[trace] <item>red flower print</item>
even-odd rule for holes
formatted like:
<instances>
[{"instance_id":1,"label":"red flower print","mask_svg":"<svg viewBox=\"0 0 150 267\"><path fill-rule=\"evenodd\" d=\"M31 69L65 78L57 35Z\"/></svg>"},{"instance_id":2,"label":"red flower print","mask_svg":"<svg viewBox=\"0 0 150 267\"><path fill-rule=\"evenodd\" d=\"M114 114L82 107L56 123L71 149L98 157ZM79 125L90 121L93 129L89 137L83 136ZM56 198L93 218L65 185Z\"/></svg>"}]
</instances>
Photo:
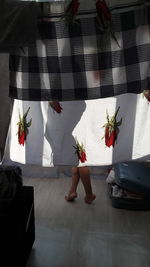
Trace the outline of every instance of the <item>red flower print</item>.
<instances>
[{"instance_id":1,"label":"red flower print","mask_svg":"<svg viewBox=\"0 0 150 267\"><path fill-rule=\"evenodd\" d=\"M87 161L86 156L86 154L83 144L80 145L78 141L76 141L76 146L74 148L76 149L76 153L78 157L78 158L82 164L83 163L86 161Z\"/></svg>"},{"instance_id":2,"label":"red flower print","mask_svg":"<svg viewBox=\"0 0 150 267\"><path fill-rule=\"evenodd\" d=\"M18 127L18 140L19 144L24 146L24 144L26 140L27 136L29 132L28 128L31 126L32 120L31 118L29 122L27 122L26 118L27 120L27 116L30 109L30 106L27 111L23 116L22 119L19 112L19 122L17 123Z\"/></svg>"},{"instance_id":3,"label":"red flower print","mask_svg":"<svg viewBox=\"0 0 150 267\"><path fill-rule=\"evenodd\" d=\"M51 106L51 107L55 112L60 113L61 113L63 109L60 104L59 102L55 101L49 101L49 106Z\"/></svg>"},{"instance_id":4,"label":"red flower print","mask_svg":"<svg viewBox=\"0 0 150 267\"><path fill-rule=\"evenodd\" d=\"M143 91L143 95L148 101L149 103L150 101L150 90L145 90Z\"/></svg>"},{"instance_id":5,"label":"red flower print","mask_svg":"<svg viewBox=\"0 0 150 267\"><path fill-rule=\"evenodd\" d=\"M105 140L105 145L108 147L113 146L114 148L115 142L116 142L119 131L119 127L122 123L122 117L117 123L116 119L118 112L120 108L119 106L114 116L113 115L111 119L110 120L108 113L107 114L107 123L102 127L105 127L105 136L104 134Z\"/></svg>"}]
</instances>

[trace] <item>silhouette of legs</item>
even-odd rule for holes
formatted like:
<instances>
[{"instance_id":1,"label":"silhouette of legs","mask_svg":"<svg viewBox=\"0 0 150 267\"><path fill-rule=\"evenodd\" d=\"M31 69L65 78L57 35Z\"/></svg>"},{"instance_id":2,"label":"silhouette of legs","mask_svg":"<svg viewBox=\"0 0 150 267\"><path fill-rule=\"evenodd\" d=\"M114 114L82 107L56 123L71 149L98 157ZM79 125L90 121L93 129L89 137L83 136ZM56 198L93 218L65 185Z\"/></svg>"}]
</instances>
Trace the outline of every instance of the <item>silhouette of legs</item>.
<instances>
[{"instance_id":1,"label":"silhouette of legs","mask_svg":"<svg viewBox=\"0 0 150 267\"><path fill-rule=\"evenodd\" d=\"M73 167L72 170L72 181L71 186L69 192L67 196L65 196L65 199L68 201L73 201L77 196L77 188L80 178L79 171L77 167Z\"/></svg>"},{"instance_id":2,"label":"silhouette of legs","mask_svg":"<svg viewBox=\"0 0 150 267\"><path fill-rule=\"evenodd\" d=\"M85 198L85 202L89 204L93 203L92 202L96 197L93 193L91 184L90 171L88 167L86 166L84 167L80 167L78 168L81 180L83 184L86 195Z\"/></svg>"},{"instance_id":3,"label":"silhouette of legs","mask_svg":"<svg viewBox=\"0 0 150 267\"><path fill-rule=\"evenodd\" d=\"M89 204L93 203L92 202L96 197L93 193L91 183L90 172L88 167L86 166L84 167L73 167L72 170L72 181L70 189L68 195L64 198L68 201L73 201L76 197L77 199L77 187L80 179L80 177L83 184L86 196L85 197L85 202Z\"/></svg>"}]
</instances>

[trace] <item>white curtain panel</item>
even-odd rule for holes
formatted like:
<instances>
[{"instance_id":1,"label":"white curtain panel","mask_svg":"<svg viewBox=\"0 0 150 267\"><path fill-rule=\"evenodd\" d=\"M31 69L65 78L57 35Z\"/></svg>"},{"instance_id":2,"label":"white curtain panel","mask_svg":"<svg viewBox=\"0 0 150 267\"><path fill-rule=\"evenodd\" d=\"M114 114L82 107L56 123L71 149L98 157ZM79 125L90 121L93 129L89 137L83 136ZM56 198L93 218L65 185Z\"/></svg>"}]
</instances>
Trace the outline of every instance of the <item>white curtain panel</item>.
<instances>
[{"instance_id":1,"label":"white curtain panel","mask_svg":"<svg viewBox=\"0 0 150 267\"><path fill-rule=\"evenodd\" d=\"M60 102L63 109L61 115L54 112L47 102L39 102L15 100L7 140L5 147L5 151L2 164L12 165L17 164L22 166L25 175L49 177L70 176L71 165L82 166L89 165L94 175L99 176L104 172L106 175L106 170L108 165L127 160L150 161L150 141L149 137L150 127L150 106L148 100L141 94L137 95L131 94L126 94L115 97L111 97L104 99L82 101ZM120 108L117 117L118 122L122 117L122 123L119 127L119 131L117 140L114 146L107 147L103 137L105 132L103 127L107 122L107 117L107 111L111 119L119 106ZM29 128L29 132L24 146L19 144L17 134L18 130L19 112L22 117L30 106L30 109L27 118L28 122L32 117L32 124ZM82 164L78 159L75 151L76 139L84 146L86 153L87 160ZM106 2L111 6L115 4L120 5L131 1L119 0L110 0ZM95 1L81 1L81 6L89 8L95 5ZM1 129L6 120L5 113L1 117ZM5 107L5 100L3 104ZM7 76L8 73L6 69Z\"/></svg>"},{"instance_id":2,"label":"white curtain panel","mask_svg":"<svg viewBox=\"0 0 150 267\"><path fill-rule=\"evenodd\" d=\"M63 109L60 115L50 107L47 102L36 102L15 100L13 112L6 147L7 152L4 157L4 162L9 160L23 164L31 164L46 167L61 166L65 165L76 166L104 166L113 164L117 162L128 160L145 160L149 161L150 157L150 143L149 139L150 123L150 105L146 98L141 94L137 95L131 94L119 95L121 96L107 98L103 99L83 101L76 101L60 102ZM120 108L116 120L118 122L122 119L117 139L114 146L107 146L103 137L106 129L102 126L107 123L106 113L108 112L110 120L115 113L119 106ZM21 116L30 108L27 118L27 123L32 117L32 124L29 128L29 132L24 146L19 144L17 134L18 130L19 112ZM83 163L79 161L75 152L76 140L83 145L86 153L87 160Z\"/></svg>"}]
</instances>

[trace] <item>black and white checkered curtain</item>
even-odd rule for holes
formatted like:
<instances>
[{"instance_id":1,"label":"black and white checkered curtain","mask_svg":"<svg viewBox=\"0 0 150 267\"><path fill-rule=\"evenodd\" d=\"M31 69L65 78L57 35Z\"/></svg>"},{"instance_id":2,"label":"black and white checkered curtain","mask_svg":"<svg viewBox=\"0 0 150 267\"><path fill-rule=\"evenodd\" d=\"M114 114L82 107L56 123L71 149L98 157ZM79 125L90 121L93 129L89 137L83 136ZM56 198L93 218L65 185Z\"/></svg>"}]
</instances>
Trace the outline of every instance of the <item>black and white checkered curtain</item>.
<instances>
[{"instance_id":1,"label":"black and white checkered curtain","mask_svg":"<svg viewBox=\"0 0 150 267\"><path fill-rule=\"evenodd\" d=\"M39 37L35 45L16 50L10 55L10 97L16 99L34 101L43 101L56 100L61 101L97 99L128 93L141 93L143 90L150 89L150 1L139 1L133 4L114 7L111 11L112 17L113 29L119 45L115 41L109 33L105 34L101 34L96 19L96 11L92 10L87 12L79 12L76 23L72 26L66 26L65 22L58 17L52 16L47 19L38 22Z\"/></svg>"}]
</instances>

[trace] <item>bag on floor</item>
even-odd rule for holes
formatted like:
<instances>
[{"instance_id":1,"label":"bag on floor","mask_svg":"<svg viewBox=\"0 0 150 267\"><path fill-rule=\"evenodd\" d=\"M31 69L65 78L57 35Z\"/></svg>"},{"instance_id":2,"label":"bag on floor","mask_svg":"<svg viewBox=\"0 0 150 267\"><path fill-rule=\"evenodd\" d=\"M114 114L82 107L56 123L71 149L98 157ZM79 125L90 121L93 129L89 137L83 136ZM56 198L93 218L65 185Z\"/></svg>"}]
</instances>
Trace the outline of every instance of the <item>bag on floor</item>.
<instances>
[{"instance_id":1,"label":"bag on floor","mask_svg":"<svg viewBox=\"0 0 150 267\"><path fill-rule=\"evenodd\" d=\"M125 162L121 163L115 164L114 168L111 170L106 180L106 181L108 185L108 193L113 207L118 208L120 208L132 210L150 210L150 196L149 191L150 179L148 179L150 172L150 168L144 164L132 162L134 163Z\"/></svg>"},{"instance_id":2,"label":"bag on floor","mask_svg":"<svg viewBox=\"0 0 150 267\"><path fill-rule=\"evenodd\" d=\"M147 164L140 162L123 162L114 165L114 168L116 183L123 188L124 188L135 193L139 193L144 195L142 196L145 196L150 197L150 168Z\"/></svg>"}]
</instances>

